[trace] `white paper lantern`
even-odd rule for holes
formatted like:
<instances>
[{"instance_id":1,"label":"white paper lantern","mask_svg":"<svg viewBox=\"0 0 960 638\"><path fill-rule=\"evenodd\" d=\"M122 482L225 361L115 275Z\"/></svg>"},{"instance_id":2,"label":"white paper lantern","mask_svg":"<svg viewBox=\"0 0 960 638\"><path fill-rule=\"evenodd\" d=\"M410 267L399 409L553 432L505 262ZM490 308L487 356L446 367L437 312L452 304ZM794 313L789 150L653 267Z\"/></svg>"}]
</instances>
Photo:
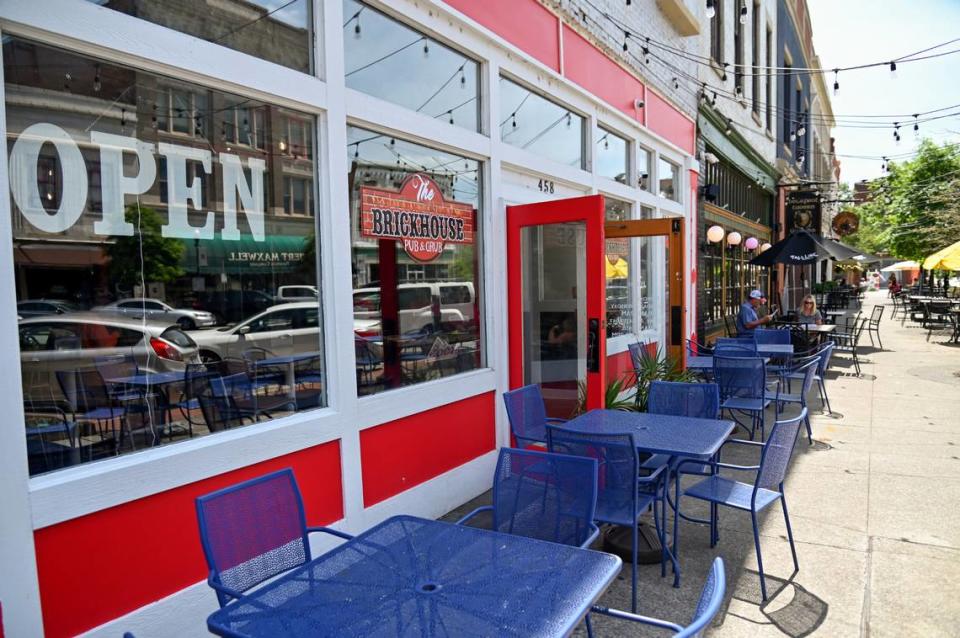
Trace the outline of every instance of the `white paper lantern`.
<instances>
[{"instance_id":1,"label":"white paper lantern","mask_svg":"<svg viewBox=\"0 0 960 638\"><path fill-rule=\"evenodd\" d=\"M759 252L762 253L771 248L771 244L769 243L763 243L760 247Z\"/></svg>"},{"instance_id":2,"label":"white paper lantern","mask_svg":"<svg viewBox=\"0 0 960 638\"><path fill-rule=\"evenodd\" d=\"M742 240L742 235L738 232L734 231L727 235L727 241L730 246L736 246L740 244Z\"/></svg>"},{"instance_id":3,"label":"white paper lantern","mask_svg":"<svg viewBox=\"0 0 960 638\"><path fill-rule=\"evenodd\" d=\"M708 229L707 234L707 238L709 242L714 243L718 243L722 241L724 237L725 233L724 229L718 225L714 225Z\"/></svg>"},{"instance_id":4,"label":"white paper lantern","mask_svg":"<svg viewBox=\"0 0 960 638\"><path fill-rule=\"evenodd\" d=\"M757 248L759 244L759 240L755 237L750 237L745 241L744 245L747 250L753 250Z\"/></svg>"}]
</instances>

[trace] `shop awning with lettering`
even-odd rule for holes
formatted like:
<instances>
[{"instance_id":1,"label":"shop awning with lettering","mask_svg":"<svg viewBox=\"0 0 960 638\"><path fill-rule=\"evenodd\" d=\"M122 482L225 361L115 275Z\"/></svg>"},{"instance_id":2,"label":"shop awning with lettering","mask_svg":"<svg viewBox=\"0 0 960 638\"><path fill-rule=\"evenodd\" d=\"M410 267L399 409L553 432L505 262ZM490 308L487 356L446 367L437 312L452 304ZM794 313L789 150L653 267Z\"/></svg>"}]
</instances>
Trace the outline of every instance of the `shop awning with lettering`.
<instances>
[{"instance_id":1,"label":"shop awning with lettering","mask_svg":"<svg viewBox=\"0 0 960 638\"><path fill-rule=\"evenodd\" d=\"M308 243L313 239L306 237L268 235L261 242L248 235L244 235L238 240L225 240L221 238L200 241L182 240L185 248L181 261L182 266L187 273L214 274L220 273L254 275L292 272L301 268Z\"/></svg>"}]
</instances>

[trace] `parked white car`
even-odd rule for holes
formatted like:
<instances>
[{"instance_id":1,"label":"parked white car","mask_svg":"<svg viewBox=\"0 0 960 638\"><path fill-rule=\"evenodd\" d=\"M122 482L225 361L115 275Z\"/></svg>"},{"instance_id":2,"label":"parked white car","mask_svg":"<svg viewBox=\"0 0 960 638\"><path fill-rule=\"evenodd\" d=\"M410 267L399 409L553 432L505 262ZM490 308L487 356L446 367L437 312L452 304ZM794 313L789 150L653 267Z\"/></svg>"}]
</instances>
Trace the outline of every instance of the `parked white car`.
<instances>
[{"instance_id":1,"label":"parked white car","mask_svg":"<svg viewBox=\"0 0 960 638\"><path fill-rule=\"evenodd\" d=\"M277 291L277 300L281 302L296 301L300 300L315 299L319 299L319 291L317 287L309 285L288 285L284 286L280 286Z\"/></svg>"},{"instance_id":2,"label":"parked white car","mask_svg":"<svg viewBox=\"0 0 960 638\"><path fill-rule=\"evenodd\" d=\"M400 334L420 331L434 324L433 299L439 300L440 323L448 326L468 323L474 320L475 293L473 282L445 282L441 283L407 283L398 285L399 329ZM367 335L380 333L381 315L381 289L377 287L354 289L353 295L354 317L354 328L356 333Z\"/></svg>"},{"instance_id":3,"label":"parked white car","mask_svg":"<svg viewBox=\"0 0 960 638\"><path fill-rule=\"evenodd\" d=\"M157 299L143 298L129 298L116 301L112 303L92 308L91 312L101 312L118 313L131 318L145 318L167 321L175 323L183 330L193 330L197 328L209 327L217 324L217 317L212 313L207 311L184 308L176 309Z\"/></svg>"},{"instance_id":4,"label":"parked white car","mask_svg":"<svg viewBox=\"0 0 960 638\"><path fill-rule=\"evenodd\" d=\"M319 308L317 302L295 302L275 305L255 316L236 325L217 329L191 332L190 336L197 343L202 361L216 361L228 358L241 358L245 350L263 350L271 355L282 356L305 352L320 351Z\"/></svg>"}]
</instances>

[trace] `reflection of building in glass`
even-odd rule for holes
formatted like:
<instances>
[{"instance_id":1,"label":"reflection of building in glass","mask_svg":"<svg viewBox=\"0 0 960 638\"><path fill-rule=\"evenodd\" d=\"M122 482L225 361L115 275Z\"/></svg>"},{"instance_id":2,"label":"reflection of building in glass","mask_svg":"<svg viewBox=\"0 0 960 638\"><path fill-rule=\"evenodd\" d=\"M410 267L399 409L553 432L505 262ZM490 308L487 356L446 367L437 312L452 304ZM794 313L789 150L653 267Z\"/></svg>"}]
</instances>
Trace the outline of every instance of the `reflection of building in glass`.
<instances>
[{"instance_id":1,"label":"reflection of building in glass","mask_svg":"<svg viewBox=\"0 0 960 638\"><path fill-rule=\"evenodd\" d=\"M200 196L186 205L188 223L197 236L170 240L181 243L179 266L182 275L163 281L146 281L145 295L161 297L172 305L205 306L235 321L264 304L237 310L216 299L218 291L258 291L271 299L281 284L314 284L313 247L315 213L313 119L284 109L101 62L21 40L11 40L4 46L8 112L8 141L11 148L21 131L37 123L53 124L63 130L79 148L85 164L87 203L77 222L56 234L36 228L14 205L13 222L19 299L68 296L87 305L137 293L130 285L108 280L109 255L118 235L98 233L95 224L102 219L104 189L116 191L117 173L103 167L105 152L90 133L115 135L152 145L155 177L140 196L127 195L123 202L129 217L137 208L156 211L164 222L170 219L169 194L195 188ZM61 155L51 143L42 145L37 163L37 201L30 207L53 214L69 194L85 185L66 182L77 174L61 165ZM263 211L263 239L255 240L241 193L231 193L232 188L253 189L255 177L250 162L263 162L263 201L252 206ZM225 200L233 200L240 239L224 239ZM129 177L143 171L134 152L123 152L123 174ZM224 157L239 162L242 177L224 175ZM200 238L200 230L213 218L214 236ZM177 155L187 158L171 161Z\"/></svg>"}]
</instances>

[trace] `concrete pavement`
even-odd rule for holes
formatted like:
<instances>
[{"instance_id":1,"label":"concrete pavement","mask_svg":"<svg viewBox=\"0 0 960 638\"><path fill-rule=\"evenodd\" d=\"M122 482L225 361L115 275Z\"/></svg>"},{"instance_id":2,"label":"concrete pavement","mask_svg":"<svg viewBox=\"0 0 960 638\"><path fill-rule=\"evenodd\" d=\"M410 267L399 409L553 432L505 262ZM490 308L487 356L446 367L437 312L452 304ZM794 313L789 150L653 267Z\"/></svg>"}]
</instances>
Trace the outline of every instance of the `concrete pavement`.
<instances>
[{"instance_id":1,"label":"concrete pavement","mask_svg":"<svg viewBox=\"0 0 960 638\"><path fill-rule=\"evenodd\" d=\"M724 607L707 635L734 638L742 636L957 636L960 630L960 468L960 346L946 344L948 333L934 333L928 343L926 331L908 321L893 320L885 293L869 293L863 307L865 317L876 303L887 305L880 330L885 348L872 347L865 331L862 340L862 377L855 377L850 362L836 356L827 382L833 415L823 414L815 390L810 394L815 445L809 445L802 430L787 478L786 493L801 570L794 574L782 513L778 506L769 507L761 516L761 546L770 599L762 605L749 513L721 509L719 545L710 549L707 527L683 521L680 535L683 582L678 590L671 587L672 577L661 578L659 565L640 566L637 612L686 624L694 610L703 580L714 555L725 558L728 587ZM596 636L662 636L664 632L594 615ZM605 605L629 610L630 564L600 602ZM758 462L759 456L724 452L724 461L747 464ZM706 509L685 498L682 511L702 515Z\"/></svg>"}]
</instances>

